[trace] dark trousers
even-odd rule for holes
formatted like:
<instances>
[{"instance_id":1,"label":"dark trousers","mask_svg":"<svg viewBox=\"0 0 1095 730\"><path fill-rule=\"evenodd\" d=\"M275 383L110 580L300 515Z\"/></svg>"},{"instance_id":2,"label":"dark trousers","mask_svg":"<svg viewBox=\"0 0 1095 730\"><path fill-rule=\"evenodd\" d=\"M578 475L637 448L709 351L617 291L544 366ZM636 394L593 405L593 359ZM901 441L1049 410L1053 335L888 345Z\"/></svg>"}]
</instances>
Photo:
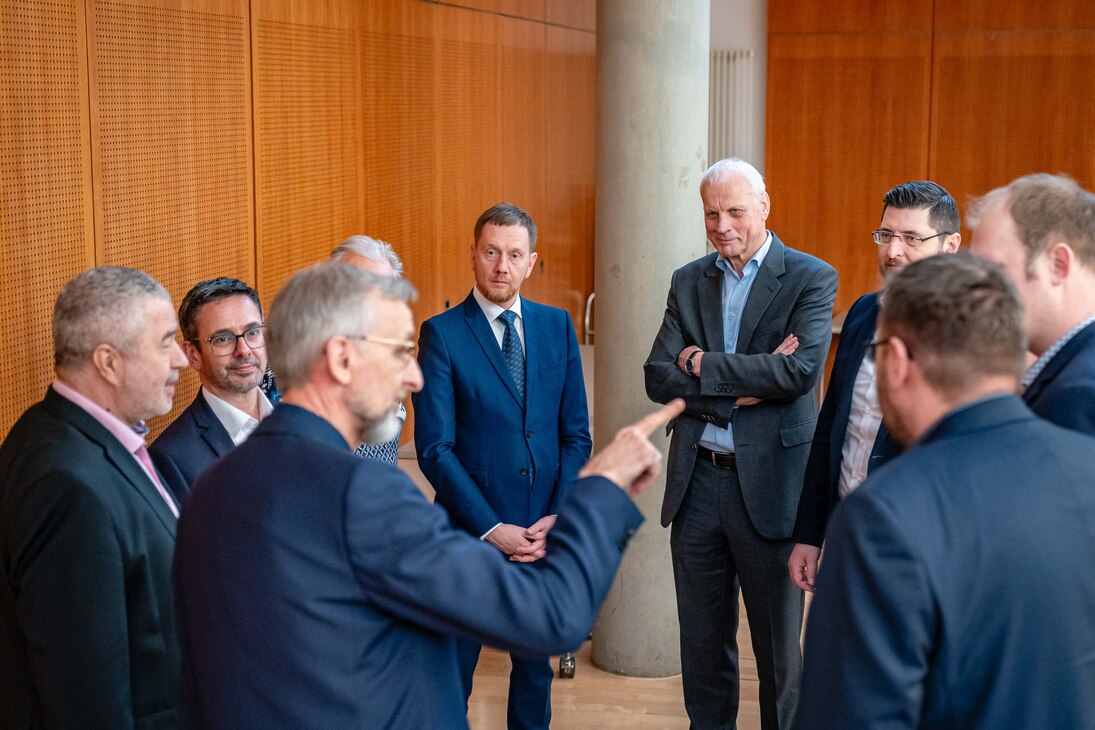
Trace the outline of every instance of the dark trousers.
<instances>
[{"instance_id":1,"label":"dark trousers","mask_svg":"<svg viewBox=\"0 0 1095 730\"><path fill-rule=\"evenodd\" d=\"M549 727L551 715L550 696L554 671L549 657L527 657L510 653L512 665L509 684L507 715L508 730L545 730ZM458 639L457 644L457 655L466 702L471 695L474 672L480 654L481 644Z\"/></svg>"},{"instance_id":2,"label":"dark trousers","mask_svg":"<svg viewBox=\"0 0 1095 730\"><path fill-rule=\"evenodd\" d=\"M683 685L686 711L695 730L735 728L739 694L738 650L736 641L739 585L744 600L759 677L761 724L765 730L790 729L798 699L801 670L800 636L804 601L803 593L791 583L786 567L793 545L791 540L772 541L762 538L754 529L743 500L737 472L697 460L684 500L672 524L671 545L680 626Z\"/></svg>"}]
</instances>

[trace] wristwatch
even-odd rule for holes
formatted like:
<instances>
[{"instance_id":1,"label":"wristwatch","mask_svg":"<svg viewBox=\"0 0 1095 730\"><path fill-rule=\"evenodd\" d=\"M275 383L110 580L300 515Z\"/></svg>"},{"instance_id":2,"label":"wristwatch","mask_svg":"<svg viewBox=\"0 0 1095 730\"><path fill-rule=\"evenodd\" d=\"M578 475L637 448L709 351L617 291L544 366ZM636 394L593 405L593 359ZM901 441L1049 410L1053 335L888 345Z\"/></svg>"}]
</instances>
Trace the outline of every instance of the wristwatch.
<instances>
[{"instance_id":1,"label":"wristwatch","mask_svg":"<svg viewBox=\"0 0 1095 730\"><path fill-rule=\"evenodd\" d=\"M685 365L685 369L688 375L694 375L694 369L693 358L702 351L697 349L692 352L686 360Z\"/></svg>"}]
</instances>

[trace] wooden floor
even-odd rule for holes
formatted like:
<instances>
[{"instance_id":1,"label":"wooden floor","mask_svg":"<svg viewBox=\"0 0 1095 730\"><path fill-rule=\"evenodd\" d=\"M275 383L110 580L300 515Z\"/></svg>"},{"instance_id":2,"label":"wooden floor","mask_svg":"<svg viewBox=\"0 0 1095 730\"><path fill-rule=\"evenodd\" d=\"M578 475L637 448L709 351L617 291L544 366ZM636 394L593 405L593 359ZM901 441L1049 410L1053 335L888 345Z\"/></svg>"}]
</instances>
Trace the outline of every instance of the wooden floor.
<instances>
[{"instance_id":1,"label":"wooden floor","mask_svg":"<svg viewBox=\"0 0 1095 730\"><path fill-rule=\"evenodd\" d=\"M684 710L680 676L658 679L631 678L615 675L596 668L590 661L590 645L588 641L576 655L577 667L574 679L554 679L552 694L552 728L563 730L577 729L588 730L631 728L646 730L683 730L690 726ZM507 654L484 648L475 676L473 693L469 705L469 724L473 730L504 730L510 661ZM738 636L741 678L741 697L738 720L739 730L759 729L758 685L755 662L746 621L742 620ZM557 668L557 658L552 663Z\"/></svg>"}]
</instances>

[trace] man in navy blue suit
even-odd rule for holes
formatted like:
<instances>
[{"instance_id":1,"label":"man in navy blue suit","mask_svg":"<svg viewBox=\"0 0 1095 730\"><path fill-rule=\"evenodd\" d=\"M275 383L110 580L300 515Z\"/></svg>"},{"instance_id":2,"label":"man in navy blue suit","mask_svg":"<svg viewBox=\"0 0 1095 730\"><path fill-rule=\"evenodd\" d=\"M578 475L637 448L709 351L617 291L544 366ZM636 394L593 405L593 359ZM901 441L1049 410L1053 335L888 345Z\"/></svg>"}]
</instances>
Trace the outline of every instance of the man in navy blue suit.
<instances>
[{"instance_id":1,"label":"man in navy blue suit","mask_svg":"<svg viewBox=\"0 0 1095 730\"><path fill-rule=\"evenodd\" d=\"M377 276L353 267L327 263L297 273L275 299L269 318L268 348L283 391L282 402L247 441L218 462L197 481L179 525L175 569L181 643L184 723L195 728L467 728L466 709L454 637L536 656L570 650L582 642L611 583L626 544L643 518L627 496L647 488L660 469L660 457L646 436L681 411L680 401L620 432L612 443L585 465L560 508L542 570L513 567L503 553L453 526L442 508L428 503L410 479L396 467L352 455L353 444L385 442L398 429L397 405L423 384L414 355L414 322L407 301L414 291L405 280Z\"/></svg>"},{"instance_id":2,"label":"man in navy blue suit","mask_svg":"<svg viewBox=\"0 0 1095 730\"><path fill-rule=\"evenodd\" d=\"M456 525L496 548L514 562L530 563L544 556L546 538L568 488L591 451L587 405L576 334L568 312L520 298L519 289L536 264L536 226L525 211L503 202L485 211L476 222L470 256L476 285L461 304L422 323L419 358L424 376L423 390L414 396L416 448L421 469ZM548 655L513 654L507 720L511 728L547 728L550 721L550 691L553 674ZM469 641L459 648L465 695L469 697L480 645Z\"/></svg>"},{"instance_id":3,"label":"man in navy blue suit","mask_svg":"<svg viewBox=\"0 0 1095 730\"><path fill-rule=\"evenodd\" d=\"M1021 177L1004 187L991 191L979 201L972 220L973 236L971 251L1001 265L1016 285L1025 305L1030 350L1036 359L1023 376L1023 398L1037 414L1067 428L1095 435L1095 196L1067 177L1038 174Z\"/></svg>"},{"instance_id":4,"label":"man in navy blue suit","mask_svg":"<svg viewBox=\"0 0 1095 730\"><path fill-rule=\"evenodd\" d=\"M806 633L805 660L797 728L1089 728L1095 726L1095 578L1087 556L1095 555L1094 439L1041 420L1015 394L1025 363L1023 312L1014 287L998 267L975 256L935 256L909 266L889 283L876 339L867 348L876 361L879 396L889 430L908 450L872 474L834 510Z\"/></svg>"},{"instance_id":5,"label":"man in navy blue suit","mask_svg":"<svg viewBox=\"0 0 1095 730\"><path fill-rule=\"evenodd\" d=\"M260 387L267 366L262 309L257 291L235 278L222 277L200 282L187 293L178 310L184 350L191 368L200 374L201 388L194 400L158 438L149 449L155 464L180 503L184 502L196 478L216 460L244 441L272 410L272 405Z\"/></svg>"},{"instance_id":6,"label":"man in navy blue suit","mask_svg":"<svg viewBox=\"0 0 1095 730\"><path fill-rule=\"evenodd\" d=\"M849 310L844 321L826 395L819 416L806 469L792 537L795 543L787 565L794 584L812 593L827 519L839 500L857 487L872 469L879 467L901 450L883 423L877 395L874 364L864 357L866 346L874 338L881 294L876 292L861 296ZM880 227L872 233L883 281L888 279L910 263L941 253L956 253L961 241L959 213L955 200L944 188L931 181L912 181L897 186L886 192Z\"/></svg>"}]
</instances>

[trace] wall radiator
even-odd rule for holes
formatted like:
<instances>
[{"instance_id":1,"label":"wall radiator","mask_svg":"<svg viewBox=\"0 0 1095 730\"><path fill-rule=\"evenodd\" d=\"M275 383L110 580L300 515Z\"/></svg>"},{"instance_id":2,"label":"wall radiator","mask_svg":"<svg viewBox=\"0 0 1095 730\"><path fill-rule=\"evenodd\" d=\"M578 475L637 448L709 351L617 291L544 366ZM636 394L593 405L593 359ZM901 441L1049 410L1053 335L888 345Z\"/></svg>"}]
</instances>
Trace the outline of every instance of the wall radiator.
<instances>
[{"instance_id":1,"label":"wall radiator","mask_svg":"<svg viewBox=\"0 0 1095 730\"><path fill-rule=\"evenodd\" d=\"M708 161L712 162L728 157L740 157L760 168L764 162L756 158L756 136L754 132L754 62L755 52L751 50L712 51L710 60L709 131Z\"/></svg>"}]
</instances>

